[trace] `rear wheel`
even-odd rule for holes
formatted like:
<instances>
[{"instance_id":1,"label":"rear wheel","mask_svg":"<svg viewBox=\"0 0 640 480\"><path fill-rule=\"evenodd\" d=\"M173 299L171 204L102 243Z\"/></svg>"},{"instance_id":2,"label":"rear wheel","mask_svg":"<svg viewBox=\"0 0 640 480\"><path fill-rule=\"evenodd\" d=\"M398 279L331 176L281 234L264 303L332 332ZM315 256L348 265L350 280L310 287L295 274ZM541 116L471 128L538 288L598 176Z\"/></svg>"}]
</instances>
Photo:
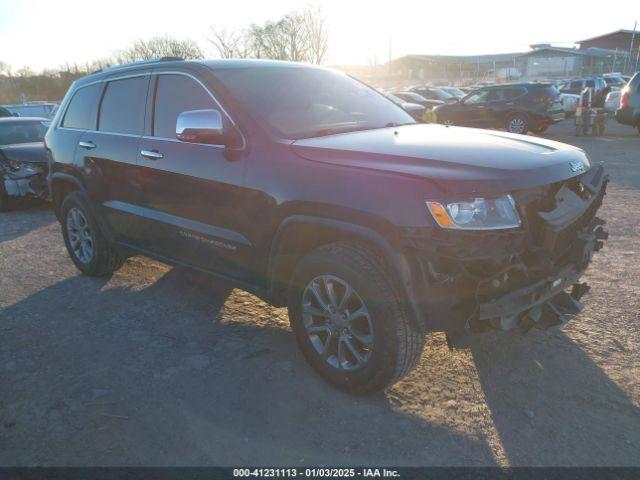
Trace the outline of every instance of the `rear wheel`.
<instances>
[{"instance_id":1,"label":"rear wheel","mask_svg":"<svg viewBox=\"0 0 640 480\"><path fill-rule=\"evenodd\" d=\"M439 122L440 124L447 126L454 126L454 124L453 120L449 119L444 119Z\"/></svg>"},{"instance_id":2,"label":"rear wheel","mask_svg":"<svg viewBox=\"0 0 640 480\"><path fill-rule=\"evenodd\" d=\"M418 362L423 348L424 338L410 317L405 305L399 299L390 275L378 255L361 245L349 242L341 242L321 247L304 257L297 266L290 286L289 299L289 317L298 343L307 361L322 377L340 389L352 393L369 393L381 390L406 376Z\"/></svg>"},{"instance_id":3,"label":"rear wheel","mask_svg":"<svg viewBox=\"0 0 640 480\"><path fill-rule=\"evenodd\" d=\"M79 192L73 192L64 199L61 208L61 222L64 241L71 259L79 270L86 275L95 276L102 276L110 274L122 266L124 258L107 239L101 231L96 220Z\"/></svg>"},{"instance_id":4,"label":"rear wheel","mask_svg":"<svg viewBox=\"0 0 640 480\"><path fill-rule=\"evenodd\" d=\"M525 114L519 113L515 113L508 116L506 122L506 130L511 133L520 134L526 134L529 130L528 119Z\"/></svg>"}]
</instances>

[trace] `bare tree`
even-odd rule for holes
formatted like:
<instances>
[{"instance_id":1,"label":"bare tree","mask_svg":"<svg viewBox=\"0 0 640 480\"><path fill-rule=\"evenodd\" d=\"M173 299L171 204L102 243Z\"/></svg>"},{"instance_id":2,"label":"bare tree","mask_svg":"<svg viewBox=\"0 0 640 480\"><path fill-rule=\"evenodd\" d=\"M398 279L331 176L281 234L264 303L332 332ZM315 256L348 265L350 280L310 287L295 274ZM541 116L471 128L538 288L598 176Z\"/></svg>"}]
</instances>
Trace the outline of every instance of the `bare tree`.
<instances>
[{"instance_id":1,"label":"bare tree","mask_svg":"<svg viewBox=\"0 0 640 480\"><path fill-rule=\"evenodd\" d=\"M240 30L216 29L214 26L210 27L211 35L207 40L214 45L217 50L220 57L224 59L239 58L245 58L251 55L251 49L248 43L247 32Z\"/></svg>"},{"instance_id":2,"label":"bare tree","mask_svg":"<svg viewBox=\"0 0 640 480\"><path fill-rule=\"evenodd\" d=\"M329 34L326 25L326 20L320 8L318 7L308 7L303 13L303 18L307 32L308 50L308 59L310 63L317 64L323 63L328 52L329 46Z\"/></svg>"},{"instance_id":3,"label":"bare tree","mask_svg":"<svg viewBox=\"0 0 640 480\"><path fill-rule=\"evenodd\" d=\"M309 49L308 34L304 20L304 16L296 12L293 12L276 21L269 21L261 26L253 24L249 31L249 42L252 47L253 56L260 58L266 58L278 60L301 61L307 61Z\"/></svg>"},{"instance_id":4,"label":"bare tree","mask_svg":"<svg viewBox=\"0 0 640 480\"><path fill-rule=\"evenodd\" d=\"M140 40L136 42L130 47L124 50L117 52L114 56L117 63L123 63L147 60L164 57L178 57L186 59L200 59L205 57L196 43L192 40L180 40L167 36L160 36L145 40Z\"/></svg>"},{"instance_id":5,"label":"bare tree","mask_svg":"<svg viewBox=\"0 0 640 480\"><path fill-rule=\"evenodd\" d=\"M207 40L215 46L220 58L263 58L320 64L325 60L329 47L329 36L325 18L319 7L308 7L303 12L293 11L276 20L271 20L259 25L254 23L246 29L233 31L211 27L212 37Z\"/></svg>"}]
</instances>

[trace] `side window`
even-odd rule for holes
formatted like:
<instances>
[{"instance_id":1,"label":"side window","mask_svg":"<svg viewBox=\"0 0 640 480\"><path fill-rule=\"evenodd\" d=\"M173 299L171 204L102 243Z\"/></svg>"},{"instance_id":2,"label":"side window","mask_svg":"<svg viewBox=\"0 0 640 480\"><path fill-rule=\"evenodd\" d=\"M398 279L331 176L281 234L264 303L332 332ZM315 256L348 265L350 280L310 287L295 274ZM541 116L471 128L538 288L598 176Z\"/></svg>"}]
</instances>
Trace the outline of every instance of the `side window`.
<instances>
[{"instance_id":1,"label":"side window","mask_svg":"<svg viewBox=\"0 0 640 480\"><path fill-rule=\"evenodd\" d=\"M479 91L471 94L464 102L466 104L472 104L483 103L487 101L487 98L489 91L485 90L481 91Z\"/></svg>"},{"instance_id":2,"label":"side window","mask_svg":"<svg viewBox=\"0 0 640 480\"><path fill-rule=\"evenodd\" d=\"M582 82L580 81L575 81L571 83L570 89L573 90L582 90Z\"/></svg>"},{"instance_id":3,"label":"side window","mask_svg":"<svg viewBox=\"0 0 640 480\"><path fill-rule=\"evenodd\" d=\"M143 133L148 79L147 75L108 82L101 104L98 125L98 130L109 132L139 135Z\"/></svg>"},{"instance_id":4,"label":"side window","mask_svg":"<svg viewBox=\"0 0 640 480\"><path fill-rule=\"evenodd\" d=\"M82 129L95 129L96 123L96 113L98 98L103 84L98 83L90 86L79 88L74 94L65 113L64 117L61 124L62 127Z\"/></svg>"},{"instance_id":5,"label":"side window","mask_svg":"<svg viewBox=\"0 0 640 480\"><path fill-rule=\"evenodd\" d=\"M167 74L162 74L157 77L153 122L153 136L158 137L176 139L176 125L179 114L186 111L206 109L219 108L209 94L201 85L191 78L183 75Z\"/></svg>"},{"instance_id":6,"label":"side window","mask_svg":"<svg viewBox=\"0 0 640 480\"><path fill-rule=\"evenodd\" d=\"M587 80L586 83L586 87L595 88L595 81L593 80Z\"/></svg>"}]
</instances>

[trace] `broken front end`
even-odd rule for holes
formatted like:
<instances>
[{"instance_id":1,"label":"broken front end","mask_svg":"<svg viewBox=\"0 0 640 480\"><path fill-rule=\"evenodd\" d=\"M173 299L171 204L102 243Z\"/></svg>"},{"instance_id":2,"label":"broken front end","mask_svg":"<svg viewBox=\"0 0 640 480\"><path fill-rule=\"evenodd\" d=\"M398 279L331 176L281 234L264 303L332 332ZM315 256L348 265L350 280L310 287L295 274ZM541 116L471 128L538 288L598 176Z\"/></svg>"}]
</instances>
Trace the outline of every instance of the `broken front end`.
<instances>
[{"instance_id":1,"label":"broken front end","mask_svg":"<svg viewBox=\"0 0 640 480\"><path fill-rule=\"evenodd\" d=\"M0 147L0 181L4 196L10 199L21 197L48 198L47 176L48 166L46 153L43 144L39 142L34 144L24 144L4 146Z\"/></svg>"},{"instance_id":2,"label":"broken front end","mask_svg":"<svg viewBox=\"0 0 640 480\"><path fill-rule=\"evenodd\" d=\"M418 259L413 265L414 290L425 313L427 329L445 331L451 346L464 346L469 341L471 333L483 331L490 328L508 330L516 327L548 329L558 328L582 310L581 298L590 288L579 281L594 253L601 249L608 235L603 226L605 222L596 216L605 194L608 179L601 165L579 176L560 182L513 193L512 197L521 221L520 228L480 231L440 230L428 236L414 235L410 240L410 248Z\"/></svg>"}]
</instances>

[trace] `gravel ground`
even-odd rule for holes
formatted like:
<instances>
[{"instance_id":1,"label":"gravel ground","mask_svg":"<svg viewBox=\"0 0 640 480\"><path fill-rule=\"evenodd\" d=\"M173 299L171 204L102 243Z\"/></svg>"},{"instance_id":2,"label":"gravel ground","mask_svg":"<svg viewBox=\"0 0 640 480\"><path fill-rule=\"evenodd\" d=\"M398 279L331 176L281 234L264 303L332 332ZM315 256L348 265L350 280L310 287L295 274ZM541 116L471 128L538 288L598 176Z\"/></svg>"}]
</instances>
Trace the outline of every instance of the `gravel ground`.
<instances>
[{"instance_id":1,"label":"gravel ground","mask_svg":"<svg viewBox=\"0 0 640 480\"><path fill-rule=\"evenodd\" d=\"M67 257L58 226L46 205L30 205L0 216L0 465L370 465L574 465L587 466L640 465L640 317L640 134L614 124L605 138L575 138L570 123L554 126L545 136L585 147L593 161L604 161L613 179L603 209L611 236L586 275L592 288L585 311L554 336L542 332L487 334L468 350L449 352L441 334L429 335L421 364L411 376L383 394L365 398L343 395L320 380L303 361L289 328L286 311L268 306L255 297L194 273L135 256L110 279L81 277Z\"/></svg>"}]
</instances>

